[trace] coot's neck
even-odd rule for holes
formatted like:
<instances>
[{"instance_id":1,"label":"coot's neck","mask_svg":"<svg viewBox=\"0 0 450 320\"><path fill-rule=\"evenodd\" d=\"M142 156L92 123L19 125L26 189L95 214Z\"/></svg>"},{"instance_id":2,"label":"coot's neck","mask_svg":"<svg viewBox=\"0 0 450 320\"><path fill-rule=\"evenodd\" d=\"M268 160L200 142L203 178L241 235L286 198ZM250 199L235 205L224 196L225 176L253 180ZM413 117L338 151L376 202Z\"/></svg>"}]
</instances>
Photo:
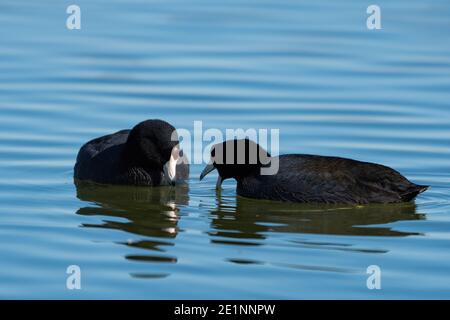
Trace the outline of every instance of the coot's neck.
<instances>
[{"instance_id":1,"label":"coot's neck","mask_svg":"<svg viewBox=\"0 0 450 320\"><path fill-rule=\"evenodd\" d=\"M152 171L159 170L159 168L162 172L162 165L157 164L149 160L145 160L145 157L141 151L137 147L134 143L130 143L127 141L124 146L120 156L120 161L119 163L121 170L126 170L132 168L138 167L143 168L152 168Z\"/></svg>"},{"instance_id":2,"label":"coot's neck","mask_svg":"<svg viewBox=\"0 0 450 320\"><path fill-rule=\"evenodd\" d=\"M135 152L128 142L127 140L121 152L119 165L121 170L124 171L129 168L136 166L137 163L134 156L135 156Z\"/></svg>"},{"instance_id":3,"label":"coot's neck","mask_svg":"<svg viewBox=\"0 0 450 320\"><path fill-rule=\"evenodd\" d=\"M267 164L249 165L245 166L245 168L236 171L233 176L234 179L239 182L246 178L257 177L261 176L261 170L270 166L270 162Z\"/></svg>"},{"instance_id":4,"label":"coot's neck","mask_svg":"<svg viewBox=\"0 0 450 320\"><path fill-rule=\"evenodd\" d=\"M126 176L130 176L139 177L139 179L149 179L153 185L158 185L161 183L162 177L163 168L146 162L138 159L142 159L137 153L133 152L134 150L128 145L126 143L121 153L119 164L119 171Z\"/></svg>"}]
</instances>

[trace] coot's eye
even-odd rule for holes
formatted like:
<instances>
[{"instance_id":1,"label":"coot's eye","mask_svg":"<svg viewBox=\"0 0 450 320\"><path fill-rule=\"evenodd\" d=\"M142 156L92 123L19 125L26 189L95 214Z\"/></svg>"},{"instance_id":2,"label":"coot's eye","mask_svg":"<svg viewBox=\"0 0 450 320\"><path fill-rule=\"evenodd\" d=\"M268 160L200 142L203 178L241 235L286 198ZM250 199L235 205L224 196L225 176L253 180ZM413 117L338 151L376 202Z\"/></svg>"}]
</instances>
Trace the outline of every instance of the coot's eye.
<instances>
[{"instance_id":1,"label":"coot's eye","mask_svg":"<svg viewBox=\"0 0 450 320\"><path fill-rule=\"evenodd\" d=\"M215 149L212 149L211 152L211 157L215 157Z\"/></svg>"},{"instance_id":2,"label":"coot's eye","mask_svg":"<svg viewBox=\"0 0 450 320\"><path fill-rule=\"evenodd\" d=\"M180 150L179 151L179 157L183 157L184 154L182 149Z\"/></svg>"}]
</instances>

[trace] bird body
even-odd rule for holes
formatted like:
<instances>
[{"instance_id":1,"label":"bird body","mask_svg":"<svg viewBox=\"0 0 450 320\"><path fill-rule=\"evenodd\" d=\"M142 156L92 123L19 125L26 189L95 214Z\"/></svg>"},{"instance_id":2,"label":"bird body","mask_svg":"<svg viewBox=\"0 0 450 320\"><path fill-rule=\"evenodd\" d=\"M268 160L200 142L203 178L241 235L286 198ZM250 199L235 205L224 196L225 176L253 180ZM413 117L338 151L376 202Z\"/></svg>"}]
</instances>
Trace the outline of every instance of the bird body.
<instances>
[{"instance_id":1,"label":"bird body","mask_svg":"<svg viewBox=\"0 0 450 320\"><path fill-rule=\"evenodd\" d=\"M419 194L427 190L428 186L416 185L393 169L382 165L343 158L313 155L297 154L282 155L278 157L272 157L262 148L253 141L246 139L244 140L230 140L214 146L211 151L211 160L200 176L201 179L212 170L217 169L219 174L218 183L218 188L224 179L233 178L237 181L237 194L241 196L251 198L303 203L348 204L390 203L408 202L412 200ZM262 174L264 168L270 167L272 163L277 163L278 169L274 174ZM237 152L233 151L234 163L225 162L227 149L229 153L233 147ZM238 144L245 147L240 149L236 148ZM249 163L249 159L258 160ZM239 157L241 161L237 161Z\"/></svg>"},{"instance_id":2,"label":"bird body","mask_svg":"<svg viewBox=\"0 0 450 320\"><path fill-rule=\"evenodd\" d=\"M279 156L279 169L276 175L268 175L252 174L237 180L237 194L244 197L304 203L327 203L331 204L344 203L348 204L391 203L410 201L421 192L425 191L427 187L413 184L398 172L386 166L343 158L309 155L292 154Z\"/></svg>"},{"instance_id":3,"label":"bird body","mask_svg":"<svg viewBox=\"0 0 450 320\"><path fill-rule=\"evenodd\" d=\"M78 154L74 170L74 179L83 180L106 184L149 186L168 185L180 180L187 180L189 173L189 166L186 158L177 153L174 160L174 152L179 152L178 141L170 139L175 129L169 124L160 120L148 120L139 124L132 130L123 130L91 140L82 146ZM177 163L173 173L171 177L167 171L170 163Z\"/></svg>"}]
</instances>

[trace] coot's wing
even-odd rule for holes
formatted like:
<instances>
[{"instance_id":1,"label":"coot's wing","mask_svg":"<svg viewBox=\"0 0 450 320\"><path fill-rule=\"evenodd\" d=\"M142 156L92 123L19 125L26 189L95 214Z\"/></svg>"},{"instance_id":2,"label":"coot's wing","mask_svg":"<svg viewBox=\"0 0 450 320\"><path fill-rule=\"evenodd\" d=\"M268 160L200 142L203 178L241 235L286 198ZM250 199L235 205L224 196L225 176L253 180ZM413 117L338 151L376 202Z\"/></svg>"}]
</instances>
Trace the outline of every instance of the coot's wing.
<instances>
[{"instance_id":1,"label":"coot's wing","mask_svg":"<svg viewBox=\"0 0 450 320\"><path fill-rule=\"evenodd\" d=\"M282 200L300 202L345 203L381 203L407 201L412 199L416 195L425 190L423 186L418 186L412 183L395 170L381 165L334 157L327 157L303 155L288 155L280 157L280 169L278 174L272 178L276 179L272 192Z\"/></svg>"},{"instance_id":2,"label":"coot's wing","mask_svg":"<svg viewBox=\"0 0 450 320\"><path fill-rule=\"evenodd\" d=\"M122 130L113 134L103 136L92 140L83 145L80 150L77 157L77 162L82 162L87 161L93 158L101 152L113 146L119 145L125 143L128 137L130 130Z\"/></svg>"},{"instance_id":3,"label":"coot's wing","mask_svg":"<svg viewBox=\"0 0 450 320\"><path fill-rule=\"evenodd\" d=\"M77 159L74 170L74 177L80 179L92 179L91 174L97 172L102 168L97 168L99 165L92 160L107 150L115 149L115 147L123 145L127 140L130 130L123 130L112 134L108 135L97 138L90 141L83 145L80 150L77 156ZM110 159L110 161L104 162L105 167L115 159Z\"/></svg>"},{"instance_id":4,"label":"coot's wing","mask_svg":"<svg viewBox=\"0 0 450 320\"><path fill-rule=\"evenodd\" d=\"M338 167L334 159L315 156L307 156L288 155L280 157L280 168L278 174L273 177L276 181L272 191L280 200L306 203L310 202L325 203L350 203L361 202L358 196L355 192L357 181L351 173Z\"/></svg>"}]
</instances>

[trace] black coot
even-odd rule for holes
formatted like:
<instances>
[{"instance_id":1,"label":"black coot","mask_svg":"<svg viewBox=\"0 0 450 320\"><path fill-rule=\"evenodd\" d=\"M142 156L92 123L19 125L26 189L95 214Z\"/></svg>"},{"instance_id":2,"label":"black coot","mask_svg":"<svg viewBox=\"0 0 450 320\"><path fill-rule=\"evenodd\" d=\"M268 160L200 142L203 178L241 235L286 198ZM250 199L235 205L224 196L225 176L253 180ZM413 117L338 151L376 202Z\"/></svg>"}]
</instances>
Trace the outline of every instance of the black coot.
<instances>
[{"instance_id":1,"label":"black coot","mask_svg":"<svg viewBox=\"0 0 450 320\"><path fill-rule=\"evenodd\" d=\"M394 203L411 201L419 194L425 191L429 187L413 184L398 172L385 166L342 158L311 155L292 154L273 157L253 141L246 139L242 140L231 140L214 145L211 150L211 160L201 174L200 179L216 168L219 175L217 183L218 189L224 179L233 178L237 181L237 194L244 197L302 203L357 204L380 203ZM277 166L276 174L270 174Z\"/></svg>"},{"instance_id":2,"label":"black coot","mask_svg":"<svg viewBox=\"0 0 450 320\"><path fill-rule=\"evenodd\" d=\"M124 130L89 141L79 151L74 171L74 178L80 180L86 180L98 183L145 186L171 185L177 181L187 179L189 174L189 166L179 147L178 137L175 128L167 122L160 120L148 120L138 124L131 130Z\"/></svg>"}]
</instances>

